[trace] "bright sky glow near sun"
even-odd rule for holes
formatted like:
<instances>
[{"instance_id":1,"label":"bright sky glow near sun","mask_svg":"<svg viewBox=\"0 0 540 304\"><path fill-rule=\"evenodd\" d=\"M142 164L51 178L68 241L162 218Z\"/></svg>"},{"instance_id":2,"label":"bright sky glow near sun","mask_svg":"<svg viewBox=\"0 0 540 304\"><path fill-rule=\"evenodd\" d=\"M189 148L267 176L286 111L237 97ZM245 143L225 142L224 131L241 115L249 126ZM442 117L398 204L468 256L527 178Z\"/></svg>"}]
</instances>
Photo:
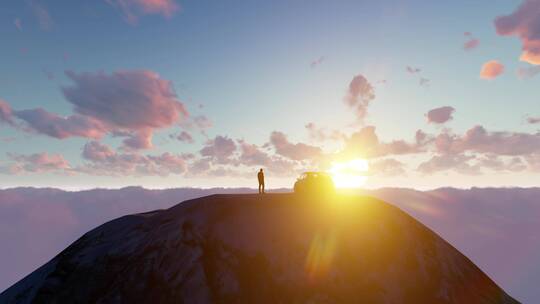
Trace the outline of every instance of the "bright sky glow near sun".
<instances>
[{"instance_id":1,"label":"bright sky glow near sun","mask_svg":"<svg viewBox=\"0 0 540 304\"><path fill-rule=\"evenodd\" d=\"M134 0L59 1L46 0L8 1L0 3L0 37L2 44L0 87L0 187L29 186L49 186L70 189L140 185L148 188L238 186L256 187L256 171L265 168L267 188L290 187L302 171L329 170L339 186L436 188L486 186L537 186L540 179L540 31L540 0L447 1L252 1Z\"/></svg>"}]
</instances>

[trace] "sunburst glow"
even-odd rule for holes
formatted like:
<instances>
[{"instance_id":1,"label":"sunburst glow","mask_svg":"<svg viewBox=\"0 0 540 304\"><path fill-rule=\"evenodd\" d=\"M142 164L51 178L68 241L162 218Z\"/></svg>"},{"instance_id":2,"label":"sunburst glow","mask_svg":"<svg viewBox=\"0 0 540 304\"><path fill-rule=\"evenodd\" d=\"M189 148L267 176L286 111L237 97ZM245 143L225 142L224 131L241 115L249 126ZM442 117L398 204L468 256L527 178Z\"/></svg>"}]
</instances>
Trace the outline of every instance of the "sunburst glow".
<instances>
[{"instance_id":1,"label":"sunburst glow","mask_svg":"<svg viewBox=\"0 0 540 304\"><path fill-rule=\"evenodd\" d=\"M336 187L341 188L356 188L360 187L364 185L367 179L366 173L369 169L368 162L364 159L356 159L346 162L336 162L332 164L332 167L329 171Z\"/></svg>"}]
</instances>

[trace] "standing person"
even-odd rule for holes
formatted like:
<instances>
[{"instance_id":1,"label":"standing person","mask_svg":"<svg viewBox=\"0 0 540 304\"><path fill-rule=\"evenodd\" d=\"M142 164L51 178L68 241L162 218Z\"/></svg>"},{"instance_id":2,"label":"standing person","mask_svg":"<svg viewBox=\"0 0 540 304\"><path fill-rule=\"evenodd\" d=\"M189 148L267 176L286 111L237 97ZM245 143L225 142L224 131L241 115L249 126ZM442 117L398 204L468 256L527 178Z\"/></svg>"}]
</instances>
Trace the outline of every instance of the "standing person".
<instances>
[{"instance_id":1,"label":"standing person","mask_svg":"<svg viewBox=\"0 0 540 304\"><path fill-rule=\"evenodd\" d=\"M259 189L259 194L264 194L265 192L264 174L263 169L261 168L257 175L259 184L258 191Z\"/></svg>"}]
</instances>

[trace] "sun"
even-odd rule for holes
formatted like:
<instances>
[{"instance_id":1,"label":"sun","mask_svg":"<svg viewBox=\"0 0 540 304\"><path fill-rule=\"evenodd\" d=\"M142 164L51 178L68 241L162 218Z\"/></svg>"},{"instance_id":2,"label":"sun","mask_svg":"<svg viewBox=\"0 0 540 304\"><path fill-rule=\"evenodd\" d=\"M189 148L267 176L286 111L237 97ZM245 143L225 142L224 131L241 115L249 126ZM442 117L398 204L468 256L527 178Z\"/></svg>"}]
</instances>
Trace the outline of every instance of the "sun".
<instances>
[{"instance_id":1,"label":"sun","mask_svg":"<svg viewBox=\"0 0 540 304\"><path fill-rule=\"evenodd\" d=\"M363 159L356 159L346 162L333 162L331 168L329 172L333 179L334 183L337 188L358 188L364 185L367 179L366 173L370 169L367 160Z\"/></svg>"}]
</instances>

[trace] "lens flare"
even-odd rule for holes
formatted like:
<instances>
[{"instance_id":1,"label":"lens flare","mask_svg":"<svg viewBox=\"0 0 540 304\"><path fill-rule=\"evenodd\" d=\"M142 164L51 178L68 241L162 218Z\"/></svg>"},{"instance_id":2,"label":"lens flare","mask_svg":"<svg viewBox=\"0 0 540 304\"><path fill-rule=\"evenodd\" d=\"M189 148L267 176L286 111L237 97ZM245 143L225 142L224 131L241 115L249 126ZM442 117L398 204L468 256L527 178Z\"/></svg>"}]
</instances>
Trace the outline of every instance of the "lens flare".
<instances>
[{"instance_id":1,"label":"lens flare","mask_svg":"<svg viewBox=\"0 0 540 304\"><path fill-rule=\"evenodd\" d=\"M305 267L308 277L311 281L325 278L332 267L332 264L336 248L336 238L335 231L332 230L325 233L317 233L312 240L306 261Z\"/></svg>"},{"instance_id":2,"label":"lens flare","mask_svg":"<svg viewBox=\"0 0 540 304\"><path fill-rule=\"evenodd\" d=\"M367 179L366 173L369 169L368 162L364 159L357 159L347 162L334 162L331 169L329 171L336 187L341 188L356 188L360 187L364 185Z\"/></svg>"}]
</instances>

